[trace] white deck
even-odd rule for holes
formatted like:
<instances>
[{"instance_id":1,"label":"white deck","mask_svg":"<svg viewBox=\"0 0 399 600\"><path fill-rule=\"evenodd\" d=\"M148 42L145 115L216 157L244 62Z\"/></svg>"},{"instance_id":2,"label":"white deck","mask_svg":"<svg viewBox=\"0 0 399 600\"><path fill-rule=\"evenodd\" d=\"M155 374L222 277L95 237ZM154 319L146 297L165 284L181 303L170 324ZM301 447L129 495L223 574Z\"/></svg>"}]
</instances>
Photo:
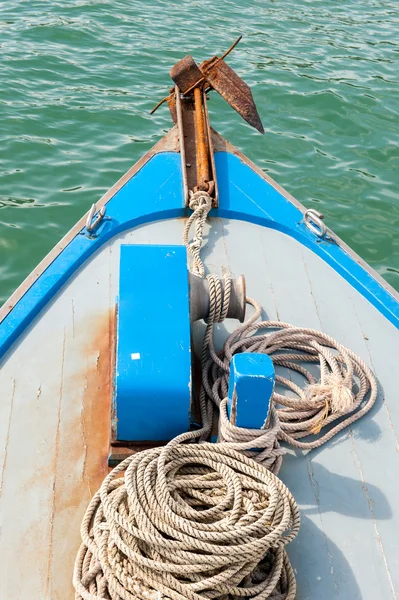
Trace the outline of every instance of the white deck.
<instances>
[{"instance_id":1,"label":"white deck","mask_svg":"<svg viewBox=\"0 0 399 600\"><path fill-rule=\"evenodd\" d=\"M245 274L248 294L260 301L268 318L323 330L351 348L372 366L384 391L371 412L364 419L319 450L306 454L286 455L281 475L295 496L302 511L301 534L288 548L297 576L299 600L369 600L399 598L399 444L399 406L396 379L399 332L321 259L286 235L243 222L213 219L204 254L209 271L217 271L225 264L234 275ZM62 600L75 597L71 582L74 557L79 545L79 528L84 509L106 473L109 422L111 341L113 337L113 311L118 287L119 243L180 243L184 220L151 224L129 232L110 242L76 274L7 355L0 372L0 557L0 599L39 600ZM219 326L220 340L238 325L233 321Z\"/></svg>"}]
</instances>

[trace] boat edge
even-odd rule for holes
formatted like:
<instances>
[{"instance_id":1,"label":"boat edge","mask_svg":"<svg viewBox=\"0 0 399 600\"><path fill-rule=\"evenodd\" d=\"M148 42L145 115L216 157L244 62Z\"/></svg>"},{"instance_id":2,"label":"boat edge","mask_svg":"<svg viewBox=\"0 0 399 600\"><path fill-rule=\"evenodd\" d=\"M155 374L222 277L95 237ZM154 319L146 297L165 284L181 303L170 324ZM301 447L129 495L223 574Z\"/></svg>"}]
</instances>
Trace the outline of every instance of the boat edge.
<instances>
[{"instance_id":1,"label":"boat edge","mask_svg":"<svg viewBox=\"0 0 399 600\"><path fill-rule=\"evenodd\" d=\"M21 283L0 308L0 325L15 306L25 294L40 277L43 273L84 227L90 208L82 217L50 251ZM100 210L132 177L136 175L145 164L155 155L164 152L179 152L178 131L176 125L149 150L112 186L105 193L96 203L97 210Z\"/></svg>"}]
</instances>

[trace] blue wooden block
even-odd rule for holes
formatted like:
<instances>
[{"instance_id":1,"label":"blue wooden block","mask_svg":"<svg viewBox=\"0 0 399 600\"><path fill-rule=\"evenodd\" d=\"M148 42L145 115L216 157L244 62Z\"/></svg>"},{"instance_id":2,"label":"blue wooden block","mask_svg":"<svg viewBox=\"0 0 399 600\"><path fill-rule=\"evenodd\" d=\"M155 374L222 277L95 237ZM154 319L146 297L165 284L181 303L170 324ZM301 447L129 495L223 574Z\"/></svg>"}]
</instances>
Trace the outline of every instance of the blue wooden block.
<instances>
[{"instance_id":1,"label":"blue wooden block","mask_svg":"<svg viewBox=\"0 0 399 600\"><path fill-rule=\"evenodd\" d=\"M264 424L268 415L271 397L274 389L275 373L273 362L267 354L241 353L233 356L230 365L230 372L228 398L228 413L231 423L239 427L250 428L261 428Z\"/></svg>"},{"instance_id":2,"label":"blue wooden block","mask_svg":"<svg viewBox=\"0 0 399 600\"><path fill-rule=\"evenodd\" d=\"M133 245L122 245L120 256L120 273L114 406L116 418L116 440L121 441L166 441L188 430L191 398L191 367L189 293L186 249L181 246Z\"/></svg>"}]
</instances>

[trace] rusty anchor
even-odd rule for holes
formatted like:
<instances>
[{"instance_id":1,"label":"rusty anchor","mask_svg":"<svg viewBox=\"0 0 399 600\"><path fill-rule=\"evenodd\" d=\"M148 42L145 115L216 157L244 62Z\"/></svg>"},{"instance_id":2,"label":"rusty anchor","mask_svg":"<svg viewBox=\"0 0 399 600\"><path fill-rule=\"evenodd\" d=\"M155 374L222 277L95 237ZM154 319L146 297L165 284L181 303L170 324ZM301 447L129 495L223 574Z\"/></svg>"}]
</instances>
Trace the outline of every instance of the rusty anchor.
<instances>
[{"instance_id":1,"label":"rusty anchor","mask_svg":"<svg viewBox=\"0 0 399 600\"><path fill-rule=\"evenodd\" d=\"M250 88L224 60L242 38L241 35L221 57L215 56L197 65L192 56L188 55L176 63L170 71L170 75L175 84L168 95L155 106L151 113L167 100L174 123L178 125L184 190L186 204L188 204L189 190L196 191L201 190L206 191L213 197L213 205L217 206L218 194L211 132L207 107L207 98L210 91L215 90L252 126L263 134L264 130Z\"/></svg>"}]
</instances>

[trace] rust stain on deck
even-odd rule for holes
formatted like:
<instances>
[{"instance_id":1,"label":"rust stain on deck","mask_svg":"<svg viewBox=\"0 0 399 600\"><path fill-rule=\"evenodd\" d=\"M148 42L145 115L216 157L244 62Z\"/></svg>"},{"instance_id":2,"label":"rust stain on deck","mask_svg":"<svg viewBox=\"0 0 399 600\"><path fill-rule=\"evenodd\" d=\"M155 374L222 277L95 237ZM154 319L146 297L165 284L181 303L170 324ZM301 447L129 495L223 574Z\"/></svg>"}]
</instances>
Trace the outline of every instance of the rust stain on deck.
<instances>
[{"instance_id":1,"label":"rust stain on deck","mask_svg":"<svg viewBox=\"0 0 399 600\"><path fill-rule=\"evenodd\" d=\"M82 477L87 481L91 495L95 493L109 471L107 464L111 427L111 407L113 370L114 366L115 314L114 309L104 316L102 322L97 322L96 335L87 348L88 353L97 352L97 358L94 366L86 372L87 384L84 396L82 418L84 442L86 447L86 458Z\"/></svg>"},{"instance_id":2,"label":"rust stain on deck","mask_svg":"<svg viewBox=\"0 0 399 600\"><path fill-rule=\"evenodd\" d=\"M75 335L70 337L67 342L66 361L79 366L75 369L70 369L63 379L62 403L59 433L60 437L53 496L54 516L50 548L48 597L54 600L73 597L72 576L74 562L80 543L80 525L85 511L92 497L109 471L107 464L110 439L112 384L114 361L114 349L115 315L113 309L101 315L96 315L82 324L75 323Z\"/></svg>"},{"instance_id":3,"label":"rust stain on deck","mask_svg":"<svg viewBox=\"0 0 399 600\"><path fill-rule=\"evenodd\" d=\"M64 378L63 391L64 399L61 420L61 445L57 468L56 487L60 484L65 476L69 476L69 489L64 489L57 510L79 506L82 499L89 500L98 489L109 471L107 465L110 437L110 429L114 343L114 310L100 316L96 315L92 322L86 322L83 335L85 339L80 341L79 348L74 348L74 356L68 355L74 362L82 365L81 370ZM70 468L72 464L81 466L72 481ZM91 340L86 333L91 331L95 332Z\"/></svg>"}]
</instances>

